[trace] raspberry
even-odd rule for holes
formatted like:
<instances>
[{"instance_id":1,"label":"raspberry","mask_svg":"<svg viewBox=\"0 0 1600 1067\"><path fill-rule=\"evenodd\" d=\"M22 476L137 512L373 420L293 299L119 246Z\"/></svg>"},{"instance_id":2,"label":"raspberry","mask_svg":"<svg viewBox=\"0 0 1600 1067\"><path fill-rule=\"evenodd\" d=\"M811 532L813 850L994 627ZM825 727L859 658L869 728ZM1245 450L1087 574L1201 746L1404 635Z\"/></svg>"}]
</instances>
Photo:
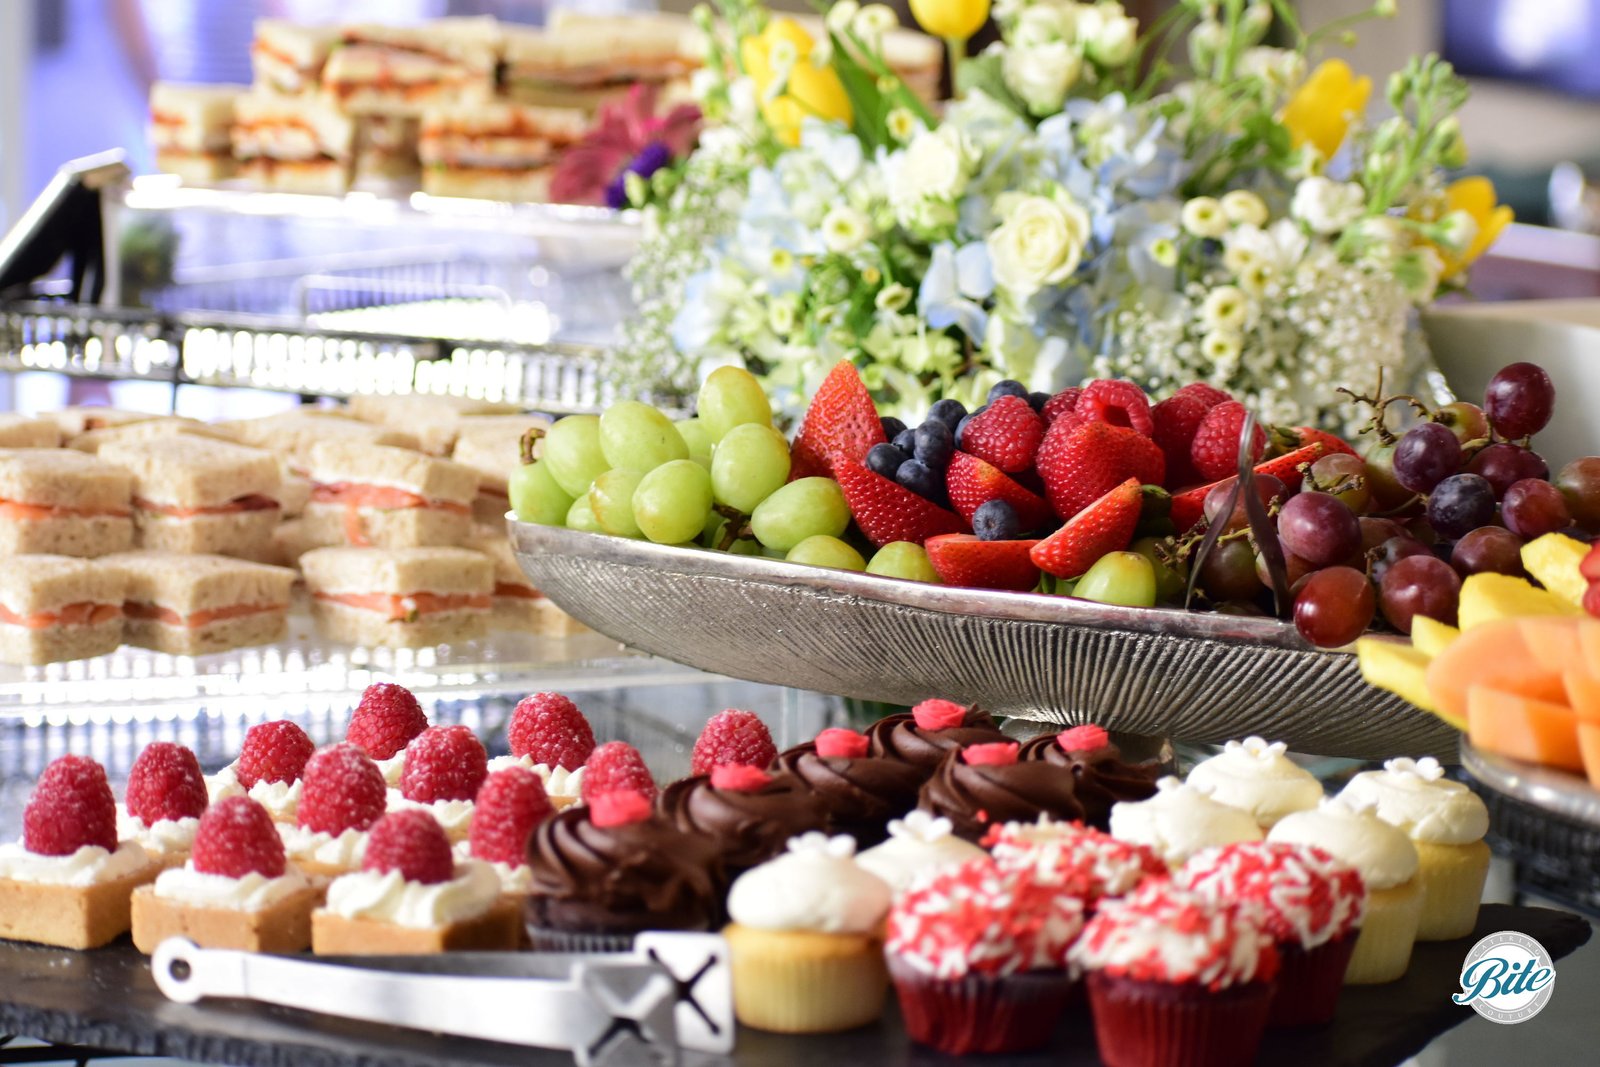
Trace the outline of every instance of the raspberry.
<instances>
[{"instance_id":1,"label":"raspberry","mask_svg":"<svg viewBox=\"0 0 1600 1067\"><path fill-rule=\"evenodd\" d=\"M928 731L960 727L965 721L969 711L967 707L948 700L935 698L922 701L911 709L914 722L919 729Z\"/></svg>"},{"instance_id":2,"label":"raspberry","mask_svg":"<svg viewBox=\"0 0 1600 1067\"><path fill-rule=\"evenodd\" d=\"M589 803L591 824L603 828L619 826L641 821L651 816L652 806L650 797L625 787L596 795Z\"/></svg>"},{"instance_id":3,"label":"raspberry","mask_svg":"<svg viewBox=\"0 0 1600 1067\"><path fill-rule=\"evenodd\" d=\"M765 771L753 766L738 764L724 764L713 768L709 774L709 782L713 788L738 792L752 792L760 789L771 783L773 777Z\"/></svg>"},{"instance_id":4,"label":"raspberry","mask_svg":"<svg viewBox=\"0 0 1600 1067\"><path fill-rule=\"evenodd\" d=\"M842 728L830 728L819 732L814 742L817 755L826 758L864 758L867 754L870 740L863 734L856 731Z\"/></svg>"},{"instance_id":5,"label":"raspberry","mask_svg":"<svg viewBox=\"0 0 1600 1067\"><path fill-rule=\"evenodd\" d=\"M408 800L428 804L441 800L473 800L487 775L487 755L484 747L467 726L432 726L411 741L407 748L400 786L402 793Z\"/></svg>"},{"instance_id":6,"label":"raspberry","mask_svg":"<svg viewBox=\"0 0 1600 1067\"><path fill-rule=\"evenodd\" d=\"M1099 421L1114 425L1130 427L1147 436L1152 434L1154 426L1149 400L1141 388L1131 381L1112 379L1098 379L1086 385L1073 413L1087 420Z\"/></svg>"},{"instance_id":7,"label":"raspberry","mask_svg":"<svg viewBox=\"0 0 1600 1067\"><path fill-rule=\"evenodd\" d=\"M343 742L318 750L306 764L303 779L302 796L297 809L297 825L308 830L337 836L350 829L361 831L369 829L386 811L387 783L377 764L352 742Z\"/></svg>"},{"instance_id":8,"label":"raspberry","mask_svg":"<svg viewBox=\"0 0 1600 1067\"><path fill-rule=\"evenodd\" d=\"M301 727L289 720L277 720L252 726L247 733L235 769L238 782L247 790L259 782L293 782L301 777L307 762L315 750L315 744Z\"/></svg>"},{"instance_id":9,"label":"raspberry","mask_svg":"<svg viewBox=\"0 0 1600 1067\"><path fill-rule=\"evenodd\" d=\"M554 810L539 776L522 767L511 767L490 775L480 789L475 802L470 833L471 856L481 860L503 863L514 867L525 863L527 842L537 826L552 815Z\"/></svg>"},{"instance_id":10,"label":"raspberry","mask_svg":"<svg viewBox=\"0 0 1600 1067\"><path fill-rule=\"evenodd\" d=\"M148 825L164 820L198 818L208 806L208 793L197 758L189 748L170 742L156 742L147 746L138 756L130 770L125 796L127 813Z\"/></svg>"},{"instance_id":11,"label":"raspberry","mask_svg":"<svg viewBox=\"0 0 1600 1067\"><path fill-rule=\"evenodd\" d=\"M1226 401L1215 406L1207 413L1197 429L1191 448L1191 459L1198 472L1207 480L1220 480L1237 471L1239 459L1241 433L1248 413L1244 405L1236 401ZM1265 449L1267 438L1266 432L1257 425L1254 435L1251 460L1252 464L1259 460Z\"/></svg>"},{"instance_id":12,"label":"raspberry","mask_svg":"<svg viewBox=\"0 0 1600 1067\"><path fill-rule=\"evenodd\" d=\"M407 744L428 727L428 719L416 698L407 688L391 683L378 683L366 687L348 723L346 739L359 747L373 760L388 760L403 750Z\"/></svg>"},{"instance_id":13,"label":"raspberry","mask_svg":"<svg viewBox=\"0 0 1600 1067\"><path fill-rule=\"evenodd\" d=\"M514 709L507 730L509 748L513 756L530 758L536 763L572 771L581 768L596 746L592 728L575 704L562 694L546 692L526 696Z\"/></svg>"},{"instance_id":14,"label":"raspberry","mask_svg":"<svg viewBox=\"0 0 1600 1067\"><path fill-rule=\"evenodd\" d=\"M632 746L624 742L616 741L597 746L585 763L581 792L584 803L592 803L596 797L619 790L633 791L653 800L657 793L657 787L639 752Z\"/></svg>"},{"instance_id":15,"label":"raspberry","mask_svg":"<svg viewBox=\"0 0 1600 1067\"><path fill-rule=\"evenodd\" d=\"M1005 766L1017 763L1020 746L1015 742L995 742L970 745L962 750L962 759L966 764L974 766Z\"/></svg>"},{"instance_id":16,"label":"raspberry","mask_svg":"<svg viewBox=\"0 0 1600 1067\"><path fill-rule=\"evenodd\" d=\"M51 762L40 776L24 812L23 846L27 851L41 855L69 856L84 846L97 846L113 852L118 848L115 801L102 766L88 757L67 754Z\"/></svg>"},{"instance_id":17,"label":"raspberry","mask_svg":"<svg viewBox=\"0 0 1600 1067\"><path fill-rule=\"evenodd\" d=\"M1013 396L1002 396L991 402L985 410L971 417L961 434L960 449L975 456L1008 473L1017 473L1030 468L1044 434L1045 423L1024 398Z\"/></svg>"},{"instance_id":18,"label":"raspberry","mask_svg":"<svg viewBox=\"0 0 1600 1067\"><path fill-rule=\"evenodd\" d=\"M397 872L408 882L436 884L450 881L454 875L454 858L449 840L435 818L426 811L411 809L388 813L379 820L370 832L362 870L380 873Z\"/></svg>"},{"instance_id":19,"label":"raspberry","mask_svg":"<svg viewBox=\"0 0 1600 1067\"><path fill-rule=\"evenodd\" d=\"M1047 427L1052 424L1062 415L1075 413L1076 406L1084 391L1081 387L1069 387L1051 397L1041 410L1040 414Z\"/></svg>"},{"instance_id":20,"label":"raspberry","mask_svg":"<svg viewBox=\"0 0 1600 1067\"><path fill-rule=\"evenodd\" d=\"M284 847L272 818L260 803L246 796L233 796L221 800L209 807L201 819L196 833L191 859L194 869L201 872L239 879L252 873L275 879L285 873L286 863Z\"/></svg>"},{"instance_id":21,"label":"raspberry","mask_svg":"<svg viewBox=\"0 0 1600 1067\"><path fill-rule=\"evenodd\" d=\"M752 712L728 709L712 717L704 726L693 748L690 774L695 775L708 774L715 767L727 764L740 764L761 768L768 767L777 756L776 747L765 724Z\"/></svg>"}]
</instances>

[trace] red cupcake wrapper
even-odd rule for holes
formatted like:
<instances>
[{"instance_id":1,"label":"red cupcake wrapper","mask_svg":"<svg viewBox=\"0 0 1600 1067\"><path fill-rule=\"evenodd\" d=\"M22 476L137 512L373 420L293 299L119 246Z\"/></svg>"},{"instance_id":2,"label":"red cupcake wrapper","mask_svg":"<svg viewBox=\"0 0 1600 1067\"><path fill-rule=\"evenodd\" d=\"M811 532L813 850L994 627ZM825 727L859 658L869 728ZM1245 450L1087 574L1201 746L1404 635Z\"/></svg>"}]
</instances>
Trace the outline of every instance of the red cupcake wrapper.
<instances>
[{"instance_id":1,"label":"red cupcake wrapper","mask_svg":"<svg viewBox=\"0 0 1600 1067\"><path fill-rule=\"evenodd\" d=\"M1344 982L1344 975L1355 948L1359 930L1355 930L1309 951L1293 943L1278 943L1280 966L1276 980L1276 989L1268 1021L1268 1027L1291 1027L1326 1024L1333 1019Z\"/></svg>"},{"instance_id":2,"label":"red cupcake wrapper","mask_svg":"<svg viewBox=\"0 0 1600 1067\"><path fill-rule=\"evenodd\" d=\"M957 979L940 979L924 975L890 954L888 964L907 1032L913 1041L952 1055L1025 1051L1046 1046L1062 1016L1076 983L1062 971L1020 973L1004 976L970 975Z\"/></svg>"},{"instance_id":3,"label":"red cupcake wrapper","mask_svg":"<svg viewBox=\"0 0 1600 1067\"><path fill-rule=\"evenodd\" d=\"M1214 992L1195 984L1178 985L1138 980L1092 971L1087 982L1100 1058L1107 1067L1250 1067L1255 1061L1272 1002L1273 983L1255 982Z\"/></svg>"}]
</instances>

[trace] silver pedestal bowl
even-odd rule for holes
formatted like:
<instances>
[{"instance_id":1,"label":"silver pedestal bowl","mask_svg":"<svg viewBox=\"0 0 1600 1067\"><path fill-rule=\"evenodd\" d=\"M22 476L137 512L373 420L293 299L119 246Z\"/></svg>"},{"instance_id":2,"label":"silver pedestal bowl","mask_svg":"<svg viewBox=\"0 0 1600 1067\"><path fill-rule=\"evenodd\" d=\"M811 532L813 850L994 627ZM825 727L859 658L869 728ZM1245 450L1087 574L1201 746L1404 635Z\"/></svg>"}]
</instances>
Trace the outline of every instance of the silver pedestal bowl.
<instances>
[{"instance_id":1,"label":"silver pedestal bowl","mask_svg":"<svg viewBox=\"0 0 1600 1067\"><path fill-rule=\"evenodd\" d=\"M997 714L1065 725L1093 722L1114 731L1208 744L1253 734L1287 742L1292 751L1368 759L1430 754L1454 761L1458 734L1435 717L1363 682L1354 655L1308 647L1291 625L1272 619L1110 606L1066 598L947 587L797 565L764 558L688 549L512 521L508 529L520 564L533 583L566 611L591 627L633 648L711 672L757 682L899 704L936 696L980 705Z\"/></svg>"}]
</instances>

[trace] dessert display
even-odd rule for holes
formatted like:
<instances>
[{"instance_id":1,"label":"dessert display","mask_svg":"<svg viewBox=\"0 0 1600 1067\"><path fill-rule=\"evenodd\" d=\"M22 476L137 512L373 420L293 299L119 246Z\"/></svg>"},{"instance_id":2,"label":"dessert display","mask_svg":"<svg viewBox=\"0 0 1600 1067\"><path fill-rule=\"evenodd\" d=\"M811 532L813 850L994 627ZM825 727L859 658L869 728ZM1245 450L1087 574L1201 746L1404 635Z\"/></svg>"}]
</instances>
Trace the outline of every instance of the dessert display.
<instances>
[{"instance_id":1,"label":"dessert display","mask_svg":"<svg viewBox=\"0 0 1600 1067\"><path fill-rule=\"evenodd\" d=\"M335 640L370 646L422 647L470 640L485 635L493 601L493 565L486 557L462 548L444 547L390 549L341 547L315 549L300 557L299 565L312 599L312 613L320 631Z\"/></svg>"},{"instance_id":2,"label":"dessert display","mask_svg":"<svg viewBox=\"0 0 1600 1067\"><path fill-rule=\"evenodd\" d=\"M120 568L97 561L53 555L24 555L10 558L0 570L0 662L25 665L93 657L112 651L121 643L127 578Z\"/></svg>"},{"instance_id":3,"label":"dessert display","mask_svg":"<svg viewBox=\"0 0 1600 1067\"><path fill-rule=\"evenodd\" d=\"M823 807L801 780L784 773L771 773L746 764L727 763L714 766L708 774L697 775L669 784L661 793L657 804L663 816L685 834L704 838L714 844L724 875L730 880L781 853L790 838L826 823Z\"/></svg>"},{"instance_id":4,"label":"dessert display","mask_svg":"<svg viewBox=\"0 0 1600 1067\"><path fill-rule=\"evenodd\" d=\"M122 571L127 582L122 643L178 655L196 655L280 641L287 632L287 615L295 571L223 556L147 550L107 556L103 562Z\"/></svg>"},{"instance_id":5,"label":"dessert display","mask_svg":"<svg viewBox=\"0 0 1600 1067\"><path fill-rule=\"evenodd\" d=\"M1042 760L1070 771L1074 780L1074 795L1084 811L1084 822L1103 831L1108 827L1111 807L1117 802L1143 800L1155 794L1157 780L1164 772L1158 759L1136 763L1123 761L1121 750L1113 743L1104 729L1091 723L1054 734L1041 735L1024 743L1018 753L1021 761Z\"/></svg>"},{"instance_id":6,"label":"dessert display","mask_svg":"<svg viewBox=\"0 0 1600 1067\"><path fill-rule=\"evenodd\" d=\"M1243 842L1260 841L1264 836L1254 817L1241 809L1218 802L1202 789L1173 777L1164 777L1157 782L1157 792L1147 800L1119 802L1112 807L1108 829L1114 838L1148 847L1172 868L1179 867L1194 854L1208 848Z\"/></svg>"},{"instance_id":7,"label":"dessert display","mask_svg":"<svg viewBox=\"0 0 1600 1067\"><path fill-rule=\"evenodd\" d=\"M514 949L518 943L518 912L501 899L500 879L489 864L474 860L456 861L447 835L428 811L414 809L388 812L371 829L361 870L338 876L327 887L326 902L312 913L312 950L319 955L385 955Z\"/></svg>"},{"instance_id":8,"label":"dessert display","mask_svg":"<svg viewBox=\"0 0 1600 1067\"><path fill-rule=\"evenodd\" d=\"M1054 821L1042 814L1036 822L1012 822L994 827L982 842L1000 867L1028 871L1035 879L1067 887L1083 900L1086 914L1092 915L1101 899L1127 896L1147 880L1161 880L1170 874L1169 866L1148 846L1124 841L1082 823Z\"/></svg>"},{"instance_id":9,"label":"dessert display","mask_svg":"<svg viewBox=\"0 0 1600 1067\"><path fill-rule=\"evenodd\" d=\"M942 699L930 699L920 703L907 712L890 715L872 724L867 731L872 756L910 764L925 775L931 775L949 752L969 745L1002 742L1008 740L987 713Z\"/></svg>"},{"instance_id":10,"label":"dessert display","mask_svg":"<svg viewBox=\"0 0 1600 1067\"><path fill-rule=\"evenodd\" d=\"M580 802L583 797L586 764L596 748L592 726L569 698L557 693L543 692L524 697L514 708L506 730L509 754L489 760L488 769L491 774L510 767L520 767L536 775L550 804L559 810Z\"/></svg>"},{"instance_id":11,"label":"dessert display","mask_svg":"<svg viewBox=\"0 0 1600 1067\"><path fill-rule=\"evenodd\" d=\"M743 1026L782 1033L822 1033L852 1029L870 1023L882 1013L888 984L883 947L883 923L892 899L889 885L854 862L855 843L851 838L812 831L791 839L784 853L739 875L733 882L726 903L731 922L722 930L730 951L735 1016Z\"/></svg>"},{"instance_id":12,"label":"dessert display","mask_svg":"<svg viewBox=\"0 0 1600 1067\"><path fill-rule=\"evenodd\" d=\"M488 773L488 757L482 742L465 726L428 726L408 743L398 791L390 794L389 809L421 808L428 811L452 842L464 841L469 834L473 815L473 802Z\"/></svg>"},{"instance_id":13,"label":"dessert display","mask_svg":"<svg viewBox=\"0 0 1600 1067\"><path fill-rule=\"evenodd\" d=\"M727 709L707 719L691 751L690 775L704 775L723 765L740 765L760 769L768 767L777 756L777 750L767 726L752 712L736 709Z\"/></svg>"},{"instance_id":14,"label":"dessert display","mask_svg":"<svg viewBox=\"0 0 1600 1067\"><path fill-rule=\"evenodd\" d=\"M40 554L93 557L129 549L133 542L132 479L126 470L74 450L33 448L0 450L0 550L6 555Z\"/></svg>"},{"instance_id":15,"label":"dessert display","mask_svg":"<svg viewBox=\"0 0 1600 1067\"><path fill-rule=\"evenodd\" d=\"M1270 744L1258 737L1248 737L1241 741L1228 741L1222 752L1196 765L1185 780L1205 793L1213 800L1248 812L1265 833L1286 815L1315 808L1324 795L1321 783L1312 775L1285 756L1287 746L1281 742Z\"/></svg>"},{"instance_id":16,"label":"dessert display","mask_svg":"<svg viewBox=\"0 0 1600 1067\"><path fill-rule=\"evenodd\" d=\"M117 813L117 836L120 841L134 841L165 868L182 866L190 857L200 819L211 801L197 757L191 750L171 742L153 742L142 750L130 769L125 792L124 808Z\"/></svg>"},{"instance_id":17,"label":"dessert display","mask_svg":"<svg viewBox=\"0 0 1600 1067\"><path fill-rule=\"evenodd\" d=\"M880 845L888 839L890 823L915 807L924 775L911 764L869 755L870 740L858 731L832 727L819 733L813 741L792 747L777 756L772 767L803 782L824 808L828 833L848 835L862 851Z\"/></svg>"},{"instance_id":18,"label":"dessert display","mask_svg":"<svg viewBox=\"0 0 1600 1067\"><path fill-rule=\"evenodd\" d=\"M978 842L993 824L1031 821L1042 815L1070 821L1084 819L1085 811L1075 794L1075 780L1069 771L1045 761L1018 761L1018 743L1007 741L971 745L948 752L919 793L919 808L951 821L955 835Z\"/></svg>"},{"instance_id":19,"label":"dessert display","mask_svg":"<svg viewBox=\"0 0 1600 1067\"><path fill-rule=\"evenodd\" d=\"M394 548L459 545L471 534L471 504L477 492L479 475L469 467L406 449L347 441L322 441L312 447L308 471L313 485L304 520L307 536L327 545L346 544L364 547Z\"/></svg>"},{"instance_id":20,"label":"dessert display","mask_svg":"<svg viewBox=\"0 0 1600 1067\"><path fill-rule=\"evenodd\" d=\"M376 762L388 786L398 787L404 767L406 745L430 726L428 718L414 694L403 686L385 682L372 684L366 688L351 715L346 728L346 740L355 745Z\"/></svg>"},{"instance_id":21,"label":"dessert display","mask_svg":"<svg viewBox=\"0 0 1600 1067\"><path fill-rule=\"evenodd\" d=\"M276 827L287 857L299 871L320 883L361 868L371 829L387 810L388 790L381 769L357 744L347 741L320 749L306 761L301 780L301 794L293 824L280 821Z\"/></svg>"},{"instance_id":22,"label":"dessert display","mask_svg":"<svg viewBox=\"0 0 1600 1067\"><path fill-rule=\"evenodd\" d=\"M282 953L302 951L311 944L311 914L319 895L314 885L288 862L274 822L265 809L250 797L236 796L220 800L200 817L192 855L183 865L163 870L153 883L134 890L131 901L131 926L134 945L147 954L168 937L184 937L203 947Z\"/></svg>"},{"instance_id":23,"label":"dessert display","mask_svg":"<svg viewBox=\"0 0 1600 1067\"><path fill-rule=\"evenodd\" d=\"M210 553L258 559L265 553L281 514L276 496L282 476L277 460L266 451L209 439L201 449L192 440L181 435L136 441L113 441L99 449L99 458L128 470L133 479L133 515L138 544L141 548L190 553Z\"/></svg>"},{"instance_id":24,"label":"dessert display","mask_svg":"<svg viewBox=\"0 0 1600 1067\"><path fill-rule=\"evenodd\" d=\"M985 855L982 848L955 835L949 819L936 817L921 809L908 812L903 818L889 820L886 840L861 852L857 857L858 864L887 883L897 895L939 873L962 865Z\"/></svg>"},{"instance_id":25,"label":"dessert display","mask_svg":"<svg viewBox=\"0 0 1600 1067\"><path fill-rule=\"evenodd\" d=\"M458 855L490 864L500 880L502 897L520 916L532 885L532 870L528 862L528 844L536 828L556 812L538 775L520 766L508 766L486 776L474 800L474 811L469 838L455 846Z\"/></svg>"},{"instance_id":26,"label":"dessert display","mask_svg":"<svg viewBox=\"0 0 1600 1067\"><path fill-rule=\"evenodd\" d=\"M659 789L640 752L630 744L618 740L597 745L584 762L579 790L581 802L588 803L600 795L621 790L640 794L653 802L658 797Z\"/></svg>"},{"instance_id":27,"label":"dessert display","mask_svg":"<svg viewBox=\"0 0 1600 1067\"><path fill-rule=\"evenodd\" d=\"M262 805L276 822L296 823L299 803L303 795L303 774L315 751L314 743L302 727L290 720L284 719L255 724L246 732L238 759L208 780L208 790L213 803L230 796L247 795Z\"/></svg>"}]
</instances>

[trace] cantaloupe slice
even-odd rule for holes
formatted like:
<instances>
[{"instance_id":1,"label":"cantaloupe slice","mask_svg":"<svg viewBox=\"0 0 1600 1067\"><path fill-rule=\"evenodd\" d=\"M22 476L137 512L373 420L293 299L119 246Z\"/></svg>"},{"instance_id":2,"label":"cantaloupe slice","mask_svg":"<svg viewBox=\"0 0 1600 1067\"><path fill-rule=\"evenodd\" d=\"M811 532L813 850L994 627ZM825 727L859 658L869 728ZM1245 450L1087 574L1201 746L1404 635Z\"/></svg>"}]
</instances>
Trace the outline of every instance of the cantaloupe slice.
<instances>
[{"instance_id":1,"label":"cantaloupe slice","mask_svg":"<svg viewBox=\"0 0 1600 1067\"><path fill-rule=\"evenodd\" d=\"M1600 726L1600 679L1584 670L1569 670L1563 673L1563 679L1568 705L1581 720L1591 721Z\"/></svg>"},{"instance_id":2,"label":"cantaloupe slice","mask_svg":"<svg viewBox=\"0 0 1600 1067\"><path fill-rule=\"evenodd\" d=\"M1578 716L1564 705L1474 684L1468 691L1468 736L1474 746L1481 750L1528 762L1580 773L1585 769L1578 739Z\"/></svg>"},{"instance_id":3,"label":"cantaloupe slice","mask_svg":"<svg viewBox=\"0 0 1600 1067\"><path fill-rule=\"evenodd\" d=\"M1600 791L1600 722L1580 719L1578 725L1578 743L1585 770L1591 785Z\"/></svg>"},{"instance_id":4,"label":"cantaloupe slice","mask_svg":"<svg viewBox=\"0 0 1600 1067\"><path fill-rule=\"evenodd\" d=\"M1459 597L1458 624L1464 632L1495 621L1529 616L1560 615L1583 616L1582 608L1547 590L1536 587L1526 579L1488 572L1471 575L1463 582Z\"/></svg>"},{"instance_id":5,"label":"cantaloupe slice","mask_svg":"<svg viewBox=\"0 0 1600 1067\"><path fill-rule=\"evenodd\" d=\"M1456 639L1460 637L1461 632L1458 628L1425 616L1418 615L1413 618L1411 632L1412 644L1419 651L1431 658L1437 656Z\"/></svg>"},{"instance_id":6,"label":"cantaloupe slice","mask_svg":"<svg viewBox=\"0 0 1600 1067\"><path fill-rule=\"evenodd\" d=\"M1393 693L1425 710L1437 712L1432 705L1426 685L1426 675L1430 659L1414 647L1392 639L1362 636L1357 642L1358 662L1363 676L1370 684ZM1439 716L1457 729L1466 730L1466 719Z\"/></svg>"},{"instance_id":7,"label":"cantaloupe slice","mask_svg":"<svg viewBox=\"0 0 1600 1067\"><path fill-rule=\"evenodd\" d=\"M1600 678L1600 619L1586 619L1579 622L1579 635L1583 669Z\"/></svg>"},{"instance_id":8,"label":"cantaloupe slice","mask_svg":"<svg viewBox=\"0 0 1600 1067\"><path fill-rule=\"evenodd\" d=\"M1579 632L1580 618L1560 616L1535 616L1517 620L1522 638L1539 665L1548 671L1561 672L1578 668L1583 661Z\"/></svg>"},{"instance_id":9,"label":"cantaloupe slice","mask_svg":"<svg viewBox=\"0 0 1600 1067\"><path fill-rule=\"evenodd\" d=\"M1504 619L1467 630L1432 660L1427 672L1426 685L1436 714L1465 720L1467 713L1467 690L1474 684L1547 702L1565 703L1565 689L1560 672L1544 669L1534 657L1522 635L1518 619Z\"/></svg>"}]
</instances>

